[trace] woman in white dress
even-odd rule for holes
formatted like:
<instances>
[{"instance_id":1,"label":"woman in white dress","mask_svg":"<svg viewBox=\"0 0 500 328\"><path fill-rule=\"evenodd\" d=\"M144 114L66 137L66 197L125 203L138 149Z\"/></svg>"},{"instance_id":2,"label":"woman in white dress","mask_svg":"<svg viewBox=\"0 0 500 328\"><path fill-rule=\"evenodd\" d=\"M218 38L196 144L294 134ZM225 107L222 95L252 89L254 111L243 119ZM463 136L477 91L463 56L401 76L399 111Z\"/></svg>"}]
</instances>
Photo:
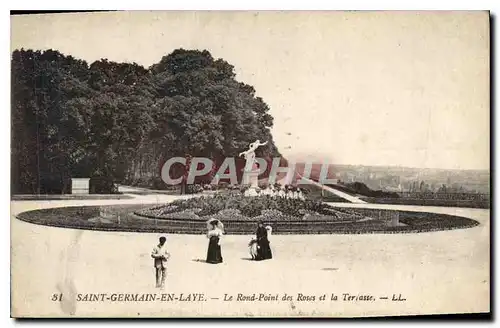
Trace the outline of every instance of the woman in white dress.
<instances>
[{"instance_id":1,"label":"woman in white dress","mask_svg":"<svg viewBox=\"0 0 500 328\"><path fill-rule=\"evenodd\" d=\"M208 226L207 237L209 240L206 262L208 263L215 264L222 263L223 261L221 250L220 242L223 235L223 224L218 220L213 220L208 221Z\"/></svg>"}]
</instances>

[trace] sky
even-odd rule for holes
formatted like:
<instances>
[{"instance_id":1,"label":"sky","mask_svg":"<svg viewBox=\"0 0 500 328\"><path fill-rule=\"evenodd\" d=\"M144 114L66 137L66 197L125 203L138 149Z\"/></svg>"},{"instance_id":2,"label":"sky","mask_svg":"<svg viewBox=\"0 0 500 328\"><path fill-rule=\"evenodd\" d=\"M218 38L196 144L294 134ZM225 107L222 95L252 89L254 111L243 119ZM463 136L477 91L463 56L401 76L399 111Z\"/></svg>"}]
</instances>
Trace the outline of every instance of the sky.
<instances>
[{"instance_id":1,"label":"sky","mask_svg":"<svg viewBox=\"0 0 500 328\"><path fill-rule=\"evenodd\" d=\"M454 169L489 169L490 156L489 101L489 17L487 12L213 12L116 12L112 13L94 13L15 16L11 18L11 49L54 49L90 62L104 58L119 62L134 62L148 67L177 48L209 50L214 58L222 58L235 66L237 80L252 85L268 105L274 118L273 137L279 150L287 159L320 161L336 164L352 164Z\"/></svg>"}]
</instances>

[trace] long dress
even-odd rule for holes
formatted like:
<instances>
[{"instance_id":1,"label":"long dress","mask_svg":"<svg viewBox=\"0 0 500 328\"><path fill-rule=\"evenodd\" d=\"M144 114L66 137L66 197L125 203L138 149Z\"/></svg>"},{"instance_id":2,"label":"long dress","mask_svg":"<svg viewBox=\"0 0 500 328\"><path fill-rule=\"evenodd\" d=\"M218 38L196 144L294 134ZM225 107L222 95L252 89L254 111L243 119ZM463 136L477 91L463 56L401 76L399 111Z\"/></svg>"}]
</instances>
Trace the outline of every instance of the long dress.
<instances>
[{"instance_id":1,"label":"long dress","mask_svg":"<svg viewBox=\"0 0 500 328\"><path fill-rule=\"evenodd\" d=\"M259 227L257 230L256 234L258 247L256 260L262 260L271 259L272 257L272 253L270 247L270 243L268 239L268 234L267 230L263 227Z\"/></svg>"},{"instance_id":2,"label":"long dress","mask_svg":"<svg viewBox=\"0 0 500 328\"><path fill-rule=\"evenodd\" d=\"M221 251L221 246L219 245L219 241L222 235L222 232L218 229L215 229L208 231L207 236L209 238L209 242L206 261L207 263L216 264L224 262L222 256Z\"/></svg>"}]
</instances>

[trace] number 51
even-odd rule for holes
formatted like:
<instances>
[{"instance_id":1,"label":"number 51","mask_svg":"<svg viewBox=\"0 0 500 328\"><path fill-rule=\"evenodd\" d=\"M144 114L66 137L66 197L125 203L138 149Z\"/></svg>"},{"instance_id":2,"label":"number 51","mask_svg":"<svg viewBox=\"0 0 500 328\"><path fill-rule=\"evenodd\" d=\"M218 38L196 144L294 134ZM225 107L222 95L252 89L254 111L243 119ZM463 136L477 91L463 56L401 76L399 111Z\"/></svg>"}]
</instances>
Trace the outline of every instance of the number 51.
<instances>
[{"instance_id":1,"label":"number 51","mask_svg":"<svg viewBox=\"0 0 500 328\"><path fill-rule=\"evenodd\" d=\"M53 294L51 298L51 301L62 301L63 294L61 293L57 294Z\"/></svg>"}]
</instances>

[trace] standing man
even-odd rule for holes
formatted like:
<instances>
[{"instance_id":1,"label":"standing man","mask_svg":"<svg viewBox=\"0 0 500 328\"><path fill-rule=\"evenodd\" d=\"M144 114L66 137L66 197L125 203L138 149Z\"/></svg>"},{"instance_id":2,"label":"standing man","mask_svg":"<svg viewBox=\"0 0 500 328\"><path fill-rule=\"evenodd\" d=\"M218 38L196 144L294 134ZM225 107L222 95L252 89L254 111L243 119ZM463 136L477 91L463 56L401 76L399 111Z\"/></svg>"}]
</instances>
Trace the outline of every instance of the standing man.
<instances>
[{"instance_id":1,"label":"standing man","mask_svg":"<svg viewBox=\"0 0 500 328\"><path fill-rule=\"evenodd\" d=\"M166 241L166 237L163 236L159 238L159 243L153 250L151 256L154 260L154 265L156 273L156 288L164 288L165 281L166 275L166 266L167 262L171 255L167 252Z\"/></svg>"}]
</instances>

